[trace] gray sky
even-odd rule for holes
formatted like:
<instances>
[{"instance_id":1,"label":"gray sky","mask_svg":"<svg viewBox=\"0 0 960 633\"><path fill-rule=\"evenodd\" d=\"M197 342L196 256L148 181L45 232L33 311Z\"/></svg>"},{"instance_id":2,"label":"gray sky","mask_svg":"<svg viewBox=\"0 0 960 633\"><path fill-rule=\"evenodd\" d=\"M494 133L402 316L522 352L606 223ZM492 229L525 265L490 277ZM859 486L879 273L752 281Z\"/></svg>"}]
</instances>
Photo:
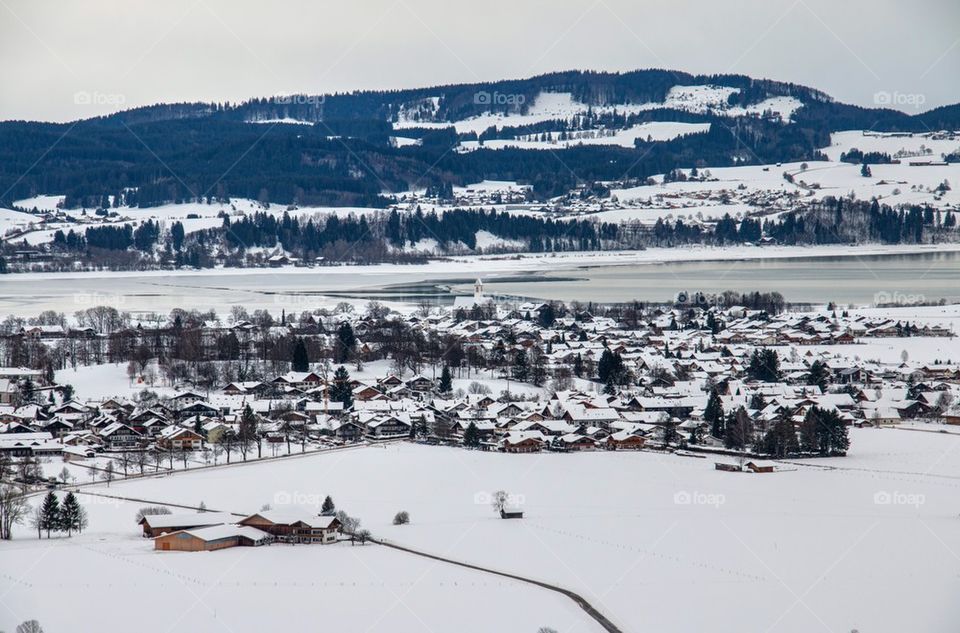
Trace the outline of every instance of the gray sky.
<instances>
[{"instance_id":1,"label":"gray sky","mask_svg":"<svg viewBox=\"0 0 960 633\"><path fill-rule=\"evenodd\" d=\"M877 92L887 93L899 108L912 113L960 100L960 3L956 0L609 0L340 0L336 2L305 0L0 0L0 119L71 120L157 102L190 101L239 101L249 97L299 92L318 93L373 88L397 88L520 77L563 69L624 70L659 67L702 73L734 72L811 85L843 101L872 107Z\"/></svg>"}]
</instances>

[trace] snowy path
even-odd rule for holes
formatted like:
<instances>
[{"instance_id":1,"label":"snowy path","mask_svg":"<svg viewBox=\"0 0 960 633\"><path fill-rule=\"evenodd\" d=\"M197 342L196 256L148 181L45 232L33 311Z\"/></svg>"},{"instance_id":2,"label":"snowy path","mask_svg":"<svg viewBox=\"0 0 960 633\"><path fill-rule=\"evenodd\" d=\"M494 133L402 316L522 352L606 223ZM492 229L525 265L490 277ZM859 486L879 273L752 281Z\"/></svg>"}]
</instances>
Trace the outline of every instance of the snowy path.
<instances>
[{"instance_id":1,"label":"snowy path","mask_svg":"<svg viewBox=\"0 0 960 633\"><path fill-rule=\"evenodd\" d=\"M425 552L388 541L384 539L373 539L373 541L387 547L418 556L446 563L511 579L530 584L562 594L572 600L605 630L611 633L622 633L621 629L614 624L604 615L579 594L555 585L521 576L448 558Z\"/></svg>"}]
</instances>

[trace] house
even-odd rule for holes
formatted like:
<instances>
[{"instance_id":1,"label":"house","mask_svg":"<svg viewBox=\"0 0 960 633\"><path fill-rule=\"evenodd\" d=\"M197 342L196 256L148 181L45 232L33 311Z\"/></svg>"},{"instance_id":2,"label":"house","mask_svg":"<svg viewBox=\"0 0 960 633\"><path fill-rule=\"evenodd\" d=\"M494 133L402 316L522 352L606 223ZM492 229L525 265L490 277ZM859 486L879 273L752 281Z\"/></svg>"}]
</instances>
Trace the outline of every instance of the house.
<instances>
[{"instance_id":1,"label":"house","mask_svg":"<svg viewBox=\"0 0 960 633\"><path fill-rule=\"evenodd\" d=\"M247 517L238 522L239 525L257 528L284 542L297 543L319 543L324 544L336 542L341 530L341 523L336 517L319 515L315 516L305 513L288 513L271 510L265 510Z\"/></svg>"},{"instance_id":2,"label":"house","mask_svg":"<svg viewBox=\"0 0 960 633\"><path fill-rule=\"evenodd\" d=\"M629 432L624 430L613 433L607 438L604 447L609 450L639 450L643 448L646 441L644 437Z\"/></svg>"},{"instance_id":3,"label":"house","mask_svg":"<svg viewBox=\"0 0 960 633\"><path fill-rule=\"evenodd\" d=\"M194 529L182 530L159 536L154 539L155 550L166 551L213 551L238 546L258 546L271 543L274 539L271 535L256 528L237 525L222 524Z\"/></svg>"},{"instance_id":4,"label":"house","mask_svg":"<svg viewBox=\"0 0 960 633\"><path fill-rule=\"evenodd\" d=\"M366 434L370 437L380 439L385 439L403 437L409 437L412 426L410 422L400 417L402 414L387 416L378 416L366 423Z\"/></svg>"},{"instance_id":5,"label":"house","mask_svg":"<svg viewBox=\"0 0 960 633\"><path fill-rule=\"evenodd\" d=\"M100 430L99 435L105 446L108 450L123 450L139 447L141 442L141 434L129 426L121 422L112 422Z\"/></svg>"},{"instance_id":6,"label":"house","mask_svg":"<svg viewBox=\"0 0 960 633\"><path fill-rule=\"evenodd\" d=\"M0 405L8 404L12 404L19 394L19 390L16 382L8 378L0 378Z\"/></svg>"},{"instance_id":7,"label":"house","mask_svg":"<svg viewBox=\"0 0 960 633\"><path fill-rule=\"evenodd\" d=\"M524 453L539 452L542 448L544 444L544 437L539 431L518 431L508 433L501 443L502 451L509 453Z\"/></svg>"},{"instance_id":8,"label":"house","mask_svg":"<svg viewBox=\"0 0 960 633\"><path fill-rule=\"evenodd\" d=\"M429 392L433 390L434 385L432 380L422 375L419 374L406 382L406 386L410 388L412 391L419 392Z\"/></svg>"},{"instance_id":9,"label":"house","mask_svg":"<svg viewBox=\"0 0 960 633\"><path fill-rule=\"evenodd\" d=\"M32 432L30 433L17 433L0 435L0 454L16 457L60 455L64 446L60 441L52 438L49 432Z\"/></svg>"},{"instance_id":10,"label":"house","mask_svg":"<svg viewBox=\"0 0 960 633\"><path fill-rule=\"evenodd\" d=\"M168 450L194 450L201 449L203 444L203 436L191 429L177 426L169 426L161 430L157 438L157 445L162 448Z\"/></svg>"},{"instance_id":11,"label":"house","mask_svg":"<svg viewBox=\"0 0 960 633\"><path fill-rule=\"evenodd\" d=\"M143 537L155 537L174 532L212 526L234 521L235 517L229 513L215 512L197 512L195 513L161 514L144 516L138 523L143 528Z\"/></svg>"},{"instance_id":12,"label":"house","mask_svg":"<svg viewBox=\"0 0 960 633\"><path fill-rule=\"evenodd\" d=\"M594 439L575 433L568 433L554 439L551 445L552 448L563 451L571 451L590 450L594 449L596 445Z\"/></svg>"}]
</instances>

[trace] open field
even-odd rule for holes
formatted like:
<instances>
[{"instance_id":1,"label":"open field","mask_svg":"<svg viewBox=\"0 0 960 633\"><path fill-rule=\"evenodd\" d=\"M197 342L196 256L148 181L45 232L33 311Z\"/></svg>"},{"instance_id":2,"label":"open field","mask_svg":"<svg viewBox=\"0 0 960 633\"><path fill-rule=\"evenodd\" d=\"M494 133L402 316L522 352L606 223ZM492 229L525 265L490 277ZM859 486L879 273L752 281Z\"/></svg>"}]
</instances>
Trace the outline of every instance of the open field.
<instances>
[{"instance_id":1,"label":"open field","mask_svg":"<svg viewBox=\"0 0 960 633\"><path fill-rule=\"evenodd\" d=\"M111 494L252 513L267 503L280 510L289 501L314 512L326 493L379 537L449 557L552 582L579 592L626 631L777 631L956 631L958 590L960 437L936 433L851 429L852 450L846 459L814 460L766 476L716 472L712 460L645 453L605 453L510 455L401 444L257 465L249 465L86 488ZM15 541L0 547L0 590L19 617L41 612L50 624L83 622L85 629L126 630L128 618L109 618L102 609L82 610L83 597L56 613L39 607L46 591L60 587L112 596L116 610L159 613L140 624L145 631L175 630L179 616L204 630L246 631L310 617L336 628L401 631L492 630L508 612L512 630L531 630L546 624L565 632L598 630L571 603L544 591L374 546L283 546L194 554L155 554L132 521L138 503L90 502L91 529L80 537L38 542L22 527ZM505 489L522 502L527 516L521 521L499 521L486 501L489 491ZM401 508L411 512L412 524L395 528L390 519ZM176 608L157 609L157 595L164 595ZM8 610L0 616L0 627L15 620Z\"/></svg>"}]
</instances>

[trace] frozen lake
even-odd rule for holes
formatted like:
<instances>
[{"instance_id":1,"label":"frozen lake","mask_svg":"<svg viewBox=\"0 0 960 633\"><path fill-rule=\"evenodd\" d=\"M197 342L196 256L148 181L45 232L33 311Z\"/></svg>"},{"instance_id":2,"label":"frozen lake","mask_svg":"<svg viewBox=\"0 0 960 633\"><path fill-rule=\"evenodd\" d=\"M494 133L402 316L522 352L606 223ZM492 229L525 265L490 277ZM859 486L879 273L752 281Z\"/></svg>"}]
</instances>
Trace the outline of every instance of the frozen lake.
<instances>
[{"instance_id":1,"label":"frozen lake","mask_svg":"<svg viewBox=\"0 0 960 633\"><path fill-rule=\"evenodd\" d=\"M680 292L718 293L727 290L740 291L778 291L790 302L871 304L880 299L881 303L947 300L960 300L960 252L943 252L894 255L848 256L806 258L676 262L622 266L607 266L545 273L543 281L505 282L492 281L486 285L492 293L513 294L568 301L620 302L633 299L659 301L674 300Z\"/></svg>"},{"instance_id":2,"label":"frozen lake","mask_svg":"<svg viewBox=\"0 0 960 633\"><path fill-rule=\"evenodd\" d=\"M0 277L0 314L31 316L48 309L69 313L94 305L109 305L135 313L197 308L228 312L232 305L291 312L328 306L348 297L359 303L372 298L389 301L450 303L453 292L472 293L472 280L482 276L488 293L552 299L609 302L636 300L672 301L680 292L779 291L791 302L874 304L878 295L885 301L960 300L960 251L885 254L784 257L784 251L768 251L778 256L759 259L754 251L679 251L686 260L663 262L655 251L584 256L483 259L440 261L424 265L394 265L200 271L8 275ZM712 259L720 253L727 259Z\"/></svg>"}]
</instances>

